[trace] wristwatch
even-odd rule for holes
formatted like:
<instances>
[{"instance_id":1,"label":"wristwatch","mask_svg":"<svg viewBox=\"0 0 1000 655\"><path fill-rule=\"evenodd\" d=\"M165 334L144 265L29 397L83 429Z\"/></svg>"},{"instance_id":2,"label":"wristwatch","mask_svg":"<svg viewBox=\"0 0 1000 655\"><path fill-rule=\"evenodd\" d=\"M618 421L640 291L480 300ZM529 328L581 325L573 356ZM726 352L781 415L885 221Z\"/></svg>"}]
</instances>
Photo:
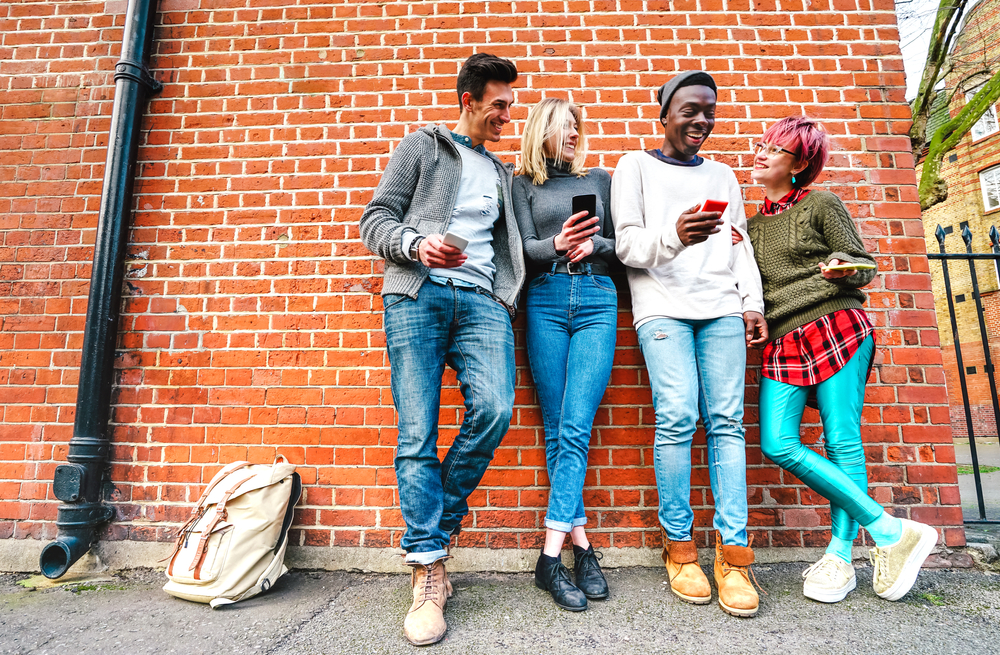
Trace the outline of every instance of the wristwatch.
<instances>
[{"instance_id":1,"label":"wristwatch","mask_svg":"<svg viewBox=\"0 0 1000 655\"><path fill-rule=\"evenodd\" d=\"M410 244L409 248L408 255L411 260L415 262L420 262L419 255L419 246L425 237L423 236L416 236Z\"/></svg>"}]
</instances>

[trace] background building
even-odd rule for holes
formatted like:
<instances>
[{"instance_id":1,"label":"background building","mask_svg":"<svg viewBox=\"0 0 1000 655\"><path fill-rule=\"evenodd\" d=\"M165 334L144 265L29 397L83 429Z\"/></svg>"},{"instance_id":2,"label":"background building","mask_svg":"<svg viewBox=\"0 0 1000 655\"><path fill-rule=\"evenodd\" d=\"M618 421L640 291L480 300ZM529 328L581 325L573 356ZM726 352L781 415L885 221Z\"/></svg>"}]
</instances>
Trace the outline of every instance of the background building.
<instances>
[{"instance_id":1,"label":"background building","mask_svg":"<svg viewBox=\"0 0 1000 655\"><path fill-rule=\"evenodd\" d=\"M948 252L966 252L966 246L961 237L962 228L968 226L973 238L972 251L979 253L991 252L990 227L1000 228L1000 125L995 104L951 152L945 155L941 168L941 176L948 184L948 199L922 212L928 252L940 252L935 233L938 224L948 233L945 241ZM958 113L975 92L1000 69L1000 43L995 34L1000 25L1000 0L983 0L968 12L952 54L953 67L935 101L927 132L929 138L936 128ZM965 262L953 261L948 267L975 432L979 435L997 435L997 429L985 365L985 357L969 267ZM953 430L956 437L966 437L968 433L959 379L947 298L940 264L934 263L931 268L946 373L951 401ZM1000 297L998 293L998 268L989 261L976 264L976 276L982 298L992 359L996 360L1000 352Z\"/></svg>"},{"instance_id":2,"label":"background building","mask_svg":"<svg viewBox=\"0 0 1000 655\"><path fill-rule=\"evenodd\" d=\"M395 429L378 295L382 264L360 244L357 221L396 143L424 123L457 120L454 79L464 58L482 50L514 59L520 69L513 122L495 151L514 162L527 108L549 94L583 104L591 134L589 164L613 169L623 151L658 147L662 139L654 90L679 70L702 68L719 83L719 122L703 154L736 167L752 211L762 192L750 185L751 146L770 122L801 111L822 119L833 136L834 154L820 184L845 200L881 270L868 295L879 343L863 426L873 497L896 512L941 527L948 545L964 544L946 392L907 130L909 120L893 5L889 0L767 0L500 2L422 2L162 0L151 69L165 89L149 103L138 159L115 396L112 480L108 495L119 515L104 533L103 555L153 565L203 485L223 463L242 458L270 462L279 451L298 465L307 489L296 518L291 561L309 566L397 567L381 549L397 547L402 529L392 464ZM0 554L29 568L56 528L51 478L71 436L83 323L124 2L13 1L0 6L0 510ZM595 427L585 494L594 543L615 563L659 561L647 548L659 546L652 454L652 401L623 287L615 370ZM522 549L540 545L547 487L541 421L524 355L522 319L515 323L519 369L514 423L477 493L459 545L477 547L460 565L490 568L520 567ZM810 547L827 543L829 515L825 502L761 456L756 428L758 356L753 355L746 401L752 533L758 547ZM693 460L697 539L704 546L712 517L702 435ZM449 373L440 416L444 446L460 424L461 397ZM814 443L820 436L816 412L808 410L804 434Z\"/></svg>"}]
</instances>

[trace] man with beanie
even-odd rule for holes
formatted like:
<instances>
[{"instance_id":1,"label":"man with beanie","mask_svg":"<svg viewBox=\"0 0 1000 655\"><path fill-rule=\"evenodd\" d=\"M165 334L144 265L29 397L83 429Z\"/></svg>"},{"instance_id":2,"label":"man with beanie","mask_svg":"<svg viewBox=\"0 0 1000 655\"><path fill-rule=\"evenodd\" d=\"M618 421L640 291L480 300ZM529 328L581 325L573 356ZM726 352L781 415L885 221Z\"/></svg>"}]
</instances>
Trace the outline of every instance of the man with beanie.
<instances>
[{"instance_id":1,"label":"man with beanie","mask_svg":"<svg viewBox=\"0 0 1000 655\"><path fill-rule=\"evenodd\" d=\"M734 616L754 616L759 600L748 576L754 558L746 528L748 519L743 411L746 345L761 346L766 339L761 282L748 238L740 188L732 170L724 164L704 159L697 154L714 128L717 94L714 79L703 71L682 72L660 88L657 96L665 136L660 150L627 153L619 161L612 180L611 201L616 233L616 252L626 267L632 296L634 321L649 375L655 411L654 465L660 505L658 514L663 538L663 557L673 593L689 603L706 604L712 600L711 587L700 567L692 530L694 517L690 502L691 446L700 412L707 436L707 468L715 504L715 577L720 608ZM724 211L699 211L707 200L729 202ZM732 244L731 227L745 236L739 244Z\"/></svg>"},{"instance_id":2,"label":"man with beanie","mask_svg":"<svg viewBox=\"0 0 1000 655\"><path fill-rule=\"evenodd\" d=\"M512 315L525 272L520 234L511 205L512 169L483 147L486 142L498 142L509 119L517 70L511 61L480 52L467 59L457 77L457 96L462 110L456 128L430 124L406 136L397 146L360 221L360 234L367 248L386 261L383 279L384 328L391 373L391 389L399 420L395 466L401 510L406 529L400 543L412 572L413 602L404 621L404 635L415 646L439 642L447 628L442 611L453 590L444 567L451 541L469 510L467 498L475 490L507 429L513 412L515 371ZM464 421L443 462L438 459L438 428L442 375L446 363L456 371L465 405ZM447 244L466 242L464 249Z\"/></svg>"}]
</instances>

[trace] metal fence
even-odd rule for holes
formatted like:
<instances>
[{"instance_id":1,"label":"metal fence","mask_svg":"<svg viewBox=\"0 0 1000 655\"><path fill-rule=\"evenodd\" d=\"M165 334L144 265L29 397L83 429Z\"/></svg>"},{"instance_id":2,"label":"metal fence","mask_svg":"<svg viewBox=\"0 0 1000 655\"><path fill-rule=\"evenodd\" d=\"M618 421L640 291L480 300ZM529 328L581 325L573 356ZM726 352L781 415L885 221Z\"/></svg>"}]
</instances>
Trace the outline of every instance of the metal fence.
<instances>
[{"instance_id":1,"label":"metal fence","mask_svg":"<svg viewBox=\"0 0 1000 655\"><path fill-rule=\"evenodd\" d=\"M965 519L966 524L1000 524L1000 517L987 518L987 505L984 495L983 473L977 448L977 439L984 436L975 434L966 376L968 372L962 359L962 341L960 337L955 305L956 298L952 292L949 262L963 261L968 265L973 297L975 301L979 327L979 338L982 342L985 361L984 371L987 375L993 409L994 424L997 428L995 435L985 435L990 439L1000 434L1000 406L983 304L976 267L977 260L989 260L995 263L1000 262L1000 233L995 226L990 228L991 253L972 253L972 235L967 225L962 226L961 236L965 244L966 253L946 253L945 239L951 228L946 231L939 224L934 232L941 252L937 254L928 254L929 259L941 262L955 351L957 370L961 390L968 433L979 519Z\"/></svg>"}]
</instances>

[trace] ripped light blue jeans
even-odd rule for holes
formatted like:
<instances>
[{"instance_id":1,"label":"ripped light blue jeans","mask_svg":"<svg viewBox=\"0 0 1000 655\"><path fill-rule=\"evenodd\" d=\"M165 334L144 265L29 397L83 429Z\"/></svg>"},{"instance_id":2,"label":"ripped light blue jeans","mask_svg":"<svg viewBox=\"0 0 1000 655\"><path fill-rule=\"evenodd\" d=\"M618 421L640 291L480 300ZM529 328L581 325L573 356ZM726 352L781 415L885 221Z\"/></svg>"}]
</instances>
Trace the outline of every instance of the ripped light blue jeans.
<instances>
[{"instance_id":1,"label":"ripped light blue jeans","mask_svg":"<svg viewBox=\"0 0 1000 655\"><path fill-rule=\"evenodd\" d=\"M746 358L745 327L742 317L728 316L709 320L654 319L639 326L637 333L649 375L656 417L654 445L654 467L659 497L659 520L671 540L685 541L692 539L693 513L690 502L692 440L700 412L707 434L708 473L715 502L714 526L719 532L725 545L747 546L746 524L748 518L744 429L742 425Z\"/></svg>"}]
</instances>

